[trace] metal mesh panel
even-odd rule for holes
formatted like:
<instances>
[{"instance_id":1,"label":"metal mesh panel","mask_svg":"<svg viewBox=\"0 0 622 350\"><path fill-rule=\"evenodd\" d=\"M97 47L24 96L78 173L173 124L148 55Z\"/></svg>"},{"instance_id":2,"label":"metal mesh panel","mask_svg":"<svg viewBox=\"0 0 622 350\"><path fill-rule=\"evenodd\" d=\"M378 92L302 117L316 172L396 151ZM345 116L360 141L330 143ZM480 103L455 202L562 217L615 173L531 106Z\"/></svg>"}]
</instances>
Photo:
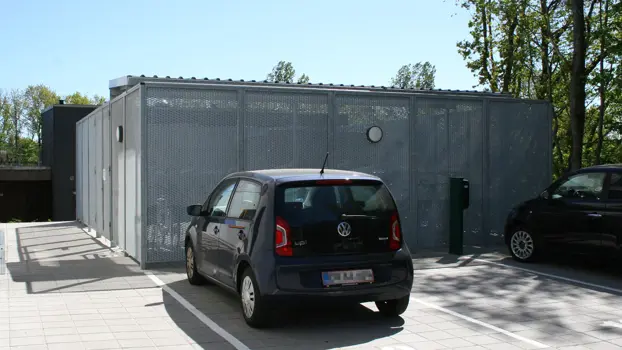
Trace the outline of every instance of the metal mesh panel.
<instances>
[{"instance_id":1,"label":"metal mesh panel","mask_svg":"<svg viewBox=\"0 0 622 350\"><path fill-rule=\"evenodd\" d=\"M140 194L140 180L137 175L137 167L140 166L140 147L141 143L140 122L140 90L135 90L125 96L125 135L124 139L125 147L125 170L126 176L125 180L126 186L125 209L126 213L125 217L126 249L127 253L141 262L141 252L140 221L137 221L137 198Z\"/></svg>"},{"instance_id":2,"label":"metal mesh panel","mask_svg":"<svg viewBox=\"0 0 622 350\"><path fill-rule=\"evenodd\" d=\"M102 109L99 109L95 115L96 122L95 135L94 139L96 160L95 162L96 168L95 176L96 186L96 231L101 234L104 229L103 206L103 141L102 137L103 133L103 118Z\"/></svg>"},{"instance_id":3,"label":"metal mesh panel","mask_svg":"<svg viewBox=\"0 0 622 350\"><path fill-rule=\"evenodd\" d=\"M90 189L89 182L89 135L89 120L88 116L81 125L82 131L82 165L81 172L82 180L81 184L82 188L82 203L83 211L82 215L84 224L88 224L90 220L89 199L89 193Z\"/></svg>"},{"instance_id":4,"label":"metal mesh panel","mask_svg":"<svg viewBox=\"0 0 622 350\"><path fill-rule=\"evenodd\" d=\"M75 179L76 197L75 195L76 203L76 217L78 221L83 221L82 214L83 210L82 205L82 176L81 172L82 166L82 131L81 124L77 123L76 126L76 159L75 172L76 176Z\"/></svg>"},{"instance_id":5,"label":"metal mesh panel","mask_svg":"<svg viewBox=\"0 0 622 350\"><path fill-rule=\"evenodd\" d=\"M111 164L112 168L112 225L111 240L122 248L126 248L125 241L125 172L124 143L117 142L116 139L112 144ZM113 101L111 104L111 127L116 136L117 127L124 126L124 112L125 114L124 103L125 99L121 98Z\"/></svg>"},{"instance_id":6,"label":"metal mesh panel","mask_svg":"<svg viewBox=\"0 0 622 350\"><path fill-rule=\"evenodd\" d=\"M423 99L417 98L415 106L412 141L413 171L414 183L411 190L414 201L413 209L416 213L416 226L412 228L416 235L418 248L430 248L441 247L447 244L448 234L448 222L447 224L449 193L449 181L448 176L450 167L449 162L449 127L447 101L440 99Z\"/></svg>"},{"instance_id":7,"label":"metal mesh panel","mask_svg":"<svg viewBox=\"0 0 622 350\"><path fill-rule=\"evenodd\" d=\"M470 186L470 206L464 213L464 243L468 245L476 245L484 243L487 238L483 230L483 198L482 194L483 188L483 101L447 101L449 134L449 177L462 177L469 180Z\"/></svg>"},{"instance_id":8,"label":"metal mesh panel","mask_svg":"<svg viewBox=\"0 0 622 350\"><path fill-rule=\"evenodd\" d=\"M209 194L220 179L227 174L236 171L238 162L238 101L236 92L188 88L187 89L146 87L146 128L147 138L145 178L147 182L146 205L147 209L145 226L147 230L145 242L148 254L142 259L148 263L156 262L183 261L183 236L190 220L185 211L186 205L204 202Z\"/></svg>"},{"instance_id":9,"label":"metal mesh panel","mask_svg":"<svg viewBox=\"0 0 622 350\"><path fill-rule=\"evenodd\" d=\"M359 96L348 96L336 96L336 112L334 124L334 154L335 168L362 172L377 175L385 181L395 198L403 219L406 223L410 220L409 209L409 124L410 102L409 98L390 98ZM377 143L372 143L367 140L366 131L372 126L379 126L383 131L383 139ZM410 242L412 237L408 236L404 238Z\"/></svg>"},{"instance_id":10,"label":"metal mesh panel","mask_svg":"<svg viewBox=\"0 0 622 350\"><path fill-rule=\"evenodd\" d=\"M110 171L111 167L111 137L110 122L109 105L103 108L102 130L103 144L103 167L102 171L103 185L103 234L107 239L111 238L110 233L111 229L110 225L111 219L111 175Z\"/></svg>"},{"instance_id":11,"label":"metal mesh panel","mask_svg":"<svg viewBox=\"0 0 622 350\"><path fill-rule=\"evenodd\" d=\"M97 216L97 180L96 182L97 174L96 138L96 132L97 112L89 117L89 143L89 194L89 227L95 229L97 224L96 218Z\"/></svg>"},{"instance_id":12,"label":"metal mesh panel","mask_svg":"<svg viewBox=\"0 0 622 350\"><path fill-rule=\"evenodd\" d=\"M489 234L496 242L500 243L505 218L512 207L522 201L535 196L549 185L551 180L550 167L550 154L551 150L550 137L550 119L548 115L548 105L541 103L531 103L516 101L491 101L489 105L489 147L488 151L489 161L488 170L489 174L488 193L489 206L487 214L489 221Z\"/></svg>"},{"instance_id":13,"label":"metal mesh panel","mask_svg":"<svg viewBox=\"0 0 622 350\"><path fill-rule=\"evenodd\" d=\"M320 95L285 93L249 93L245 96L244 138L245 170L251 170L277 168L303 168L307 167L320 168L327 150L328 124L328 96L324 94Z\"/></svg>"}]
</instances>

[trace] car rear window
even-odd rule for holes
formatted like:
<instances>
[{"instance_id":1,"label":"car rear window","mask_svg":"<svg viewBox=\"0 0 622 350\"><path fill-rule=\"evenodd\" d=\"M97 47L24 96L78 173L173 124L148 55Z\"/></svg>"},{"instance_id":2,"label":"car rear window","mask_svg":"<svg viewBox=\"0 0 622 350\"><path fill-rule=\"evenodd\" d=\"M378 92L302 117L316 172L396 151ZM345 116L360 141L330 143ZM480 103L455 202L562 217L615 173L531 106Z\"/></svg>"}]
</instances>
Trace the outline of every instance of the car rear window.
<instances>
[{"instance_id":1,"label":"car rear window","mask_svg":"<svg viewBox=\"0 0 622 350\"><path fill-rule=\"evenodd\" d=\"M296 215L305 222L304 217L317 215L319 211L328 211L334 214L357 215L373 215L393 213L396 209L392 196L384 184L376 181L366 181L340 185L328 185L304 183L300 184L288 184L280 189L277 194L277 215L287 218Z\"/></svg>"}]
</instances>

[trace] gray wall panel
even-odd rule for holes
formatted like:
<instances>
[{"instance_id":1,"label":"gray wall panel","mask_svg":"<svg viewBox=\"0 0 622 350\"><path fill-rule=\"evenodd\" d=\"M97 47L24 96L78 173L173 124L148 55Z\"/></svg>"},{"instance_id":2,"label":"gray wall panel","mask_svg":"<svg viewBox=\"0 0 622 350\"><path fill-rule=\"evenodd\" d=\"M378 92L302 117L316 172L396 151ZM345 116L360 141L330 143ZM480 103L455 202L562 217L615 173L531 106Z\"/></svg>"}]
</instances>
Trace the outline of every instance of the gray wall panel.
<instances>
[{"instance_id":1,"label":"gray wall panel","mask_svg":"<svg viewBox=\"0 0 622 350\"><path fill-rule=\"evenodd\" d=\"M97 138L96 134L97 122L97 112L89 118L89 191L89 226L96 231L97 225L97 155L97 149L96 142Z\"/></svg>"},{"instance_id":2,"label":"gray wall panel","mask_svg":"<svg viewBox=\"0 0 622 350\"><path fill-rule=\"evenodd\" d=\"M111 123L112 133L115 137L112 143L111 163L112 171L112 227L111 234L113 243L114 242L125 250L126 245L125 238L125 161L124 152L125 142L116 142L116 131L119 126L124 126L124 115L125 111L124 106L124 97L111 102Z\"/></svg>"},{"instance_id":3,"label":"gray wall panel","mask_svg":"<svg viewBox=\"0 0 622 350\"><path fill-rule=\"evenodd\" d=\"M125 146L125 168L126 176L125 180L126 184L125 199L125 216L126 252L140 261L140 242L141 242L139 226L139 222L137 222L137 212L138 202L137 197L140 193L140 180L137 175L137 167L140 163L139 159L141 139L140 130L140 94L138 89L125 96L125 136L124 140Z\"/></svg>"},{"instance_id":4,"label":"gray wall panel","mask_svg":"<svg viewBox=\"0 0 622 350\"><path fill-rule=\"evenodd\" d=\"M82 214L82 176L81 172L82 168L82 133L81 124L77 123L76 126L76 141L75 145L76 149L76 162L75 169L76 179L75 177L76 185L76 219L79 221L83 221Z\"/></svg>"},{"instance_id":5,"label":"gray wall panel","mask_svg":"<svg viewBox=\"0 0 622 350\"><path fill-rule=\"evenodd\" d=\"M96 114L96 128L95 130L96 134L94 138L96 159L96 171L95 175L96 185L96 229L99 234L103 234L104 228L103 198L103 125L103 111L101 108Z\"/></svg>"},{"instance_id":6,"label":"gray wall panel","mask_svg":"<svg viewBox=\"0 0 622 350\"><path fill-rule=\"evenodd\" d=\"M551 130L547 104L534 104L518 101L489 101L489 108L489 165L487 170L489 174L489 182L487 192L489 203L489 211L486 215L490 221L490 229L489 234L492 242L501 242L504 219L513 206L525 200L537 195L549 185L551 180L550 165L550 154L551 150L550 137Z\"/></svg>"},{"instance_id":7,"label":"gray wall panel","mask_svg":"<svg viewBox=\"0 0 622 350\"><path fill-rule=\"evenodd\" d=\"M90 187L89 183L90 177L89 159L90 151L89 133L90 127L90 117L87 117L81 125L83 137L82 142L82 147L83 151L82 158L83 160L81 172L83 181L82 182L82 187L83 191L82 195L83 211L83 215L84 223L88 225L90 222L89 195Z\"/></svg>"},{"instance_id":8,"label":"gray wall panel","mask_svg":"<svg viewBox=\"0 0 622 350\"><path fill-rule=\"evenodd\" d=\"M111 138L109 105L103 108L102 130L103 158L102 179L103 177L103 234L107 239L111 240L111 200L112 196L111 187Z\"/></svg>"},{"instance_id":9,"label":"gray wall panel","mask_svg":"<svg viewBox=\"0 0 622 350\"><path fill-rule=\"evenodd\" d=\"M148 178L147 193L143 194L147 210L144 226L147 230L145 240L147 255L142 259L148 262L180 261L184 259L183 244L183 236L190 220L184 209L188 204L203 203L216 184L224 175L236 171L238 166L238 100L236 91L215 91L206 89L146 88L146 124L147 139L146 168L142 178Z\"/></svg>"},{"instance_id":10,"label":"gray wall panel","mask_svg":"<svg viewBox=\"0 0 622 350\"><path fill-rule=\"evenodd\" d=\"M275 93L269 94L254 92L247 92L245 98L244 125L244 138L242 142L244 148L245 162L244 170L252 170L272 168L301 168L305 167L320 168L327 152L328 120L328 94L309 94Z\"/></svg>"}]
</instances>

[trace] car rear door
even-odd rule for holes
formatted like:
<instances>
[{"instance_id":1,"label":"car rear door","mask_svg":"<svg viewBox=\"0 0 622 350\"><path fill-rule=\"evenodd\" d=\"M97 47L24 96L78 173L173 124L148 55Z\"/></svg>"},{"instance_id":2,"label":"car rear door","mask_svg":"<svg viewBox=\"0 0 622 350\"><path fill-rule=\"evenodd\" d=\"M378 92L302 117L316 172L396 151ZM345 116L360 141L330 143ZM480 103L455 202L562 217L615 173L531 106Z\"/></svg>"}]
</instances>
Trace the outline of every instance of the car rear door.
<instances>
[{"instance_id":1,"label":"car rear door","mask_svg":"<svg viewBox=\"0 0 622 350\"><path fill-rule=\"evenodd\" d=\"M200 218L197 227L198 235L201 248L201 271L207 275L219 279L218 272L219 235L223 231L223 227L229 202L238 179L227 179L219 184L212 194L207 204L203 209L205 215Z\"/></svg>"},{"instance_id":2,"label":"car rear door","mask_svg":"<svg viewBox=\"0 0 622 350\"><path fill-rule=\"evenodd\" d=\"M619 254L622 247L622 171L614 171L616 172L611 172L609 178L607 179L606 210L603 215L607 232L603 236L603 246L607 251L607 253L615 254Z\"/></svg>"},{"instance_id":3,"label":"car rear door","mask_svg":"<svg viewBox=\"0 0 622 350\"><path fill-rule=\"evenodd\" d=\"M247 238L249 234L253 220L257 211L261 193L261 184L251 180L241 179L237 185L227 212L227 216L223 224L220 236L219 256L218 259L219 279L224 283L234 288L234 272L236 265L238 256L246 251Z\"/></svg>"},{"instance_id":4,"label":"car rear door","mask_svg":"<svg viewBox=\"0 0 622 350\"><path fill-rule=\"evenodd\" d=\"M555 213L556 222L562 229L543 233L548 242L558 245L562 245L566 250L582 253L597 253L602 247L603 236L606 232L606 227L603 218L603 214L606 210L606 203L603 197L606 172L587 172L573 175L559 185L552 193L548 206L550 211Z\"/></svg>"}]
</instances>

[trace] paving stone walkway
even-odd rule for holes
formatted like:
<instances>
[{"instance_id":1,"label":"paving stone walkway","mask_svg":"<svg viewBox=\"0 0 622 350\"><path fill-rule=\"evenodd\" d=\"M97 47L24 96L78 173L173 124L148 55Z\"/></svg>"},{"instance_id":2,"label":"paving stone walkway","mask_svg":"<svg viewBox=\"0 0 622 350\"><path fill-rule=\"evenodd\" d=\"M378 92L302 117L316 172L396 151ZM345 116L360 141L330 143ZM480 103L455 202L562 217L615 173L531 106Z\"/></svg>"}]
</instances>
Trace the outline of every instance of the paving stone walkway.
<instances>
[{"instance_id":1,"label":"paving stone walkway","mask_svg":"<svg viewBox=\"0 0 622 350\"><path fill-rule=\"evenodd\" d=\"M235 349L232 345L202 322L180 302L180 298L198 313L205 316L229 336L239 340L247 349L358 349L391 350L446 349L533 349L543 347L554 349L622 349L622 297L614 291L621 279L598 277L596 273L585 274L591 283L608 282L612 290L604 291L553 280L526 272L480 261L447 257L427 257L416 261L416 282L408 311L401 318L387 319L378 314L374 305L327 307L302 306L282 315L282 327L262 330L251 329L244 323L236 297L213 285L190 286L181 267L150 271L166 286L162 289L132 260L119 251L109 249L73 223L42 223L38 224L0 224L0 229L5 233L6 273L0 276L0 350L17 349ZM482 255L481 258L506 264L500 255ZM562 271L548 268L547 273Z\"/></svg>"}]
</instances>

